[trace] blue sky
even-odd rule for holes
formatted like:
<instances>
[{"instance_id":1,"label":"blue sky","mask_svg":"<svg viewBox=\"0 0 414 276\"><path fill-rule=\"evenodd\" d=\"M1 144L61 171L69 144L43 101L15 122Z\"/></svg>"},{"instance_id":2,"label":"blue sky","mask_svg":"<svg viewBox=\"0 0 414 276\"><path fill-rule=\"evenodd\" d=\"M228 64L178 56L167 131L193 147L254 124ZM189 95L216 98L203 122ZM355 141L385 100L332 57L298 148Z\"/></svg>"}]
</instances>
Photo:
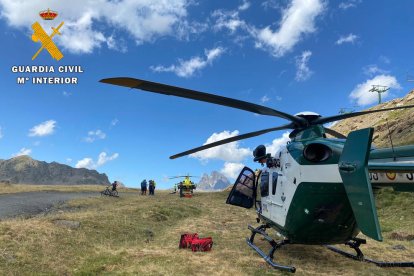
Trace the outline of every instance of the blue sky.
<instances>
[{"instance_id":1,"label":"blue sky","mask_svg":"<svg viewBox=\"0 0 414 276\"><path fill-rule=\"evenodd\" d=\"M285 124L283 119L255 115L244 111L209 104L106 85L98 82L101 78L125 76L144 79L226 96L265 105L292 114L307 110L326 115L338 114L340 108L364 109L376 103L377 96L368 92L372 84L386 85L392 88L383 96L387 99L404 96L413 87L414 69L411 56L414 43L412 34L414 2L410 1L327 1L315 0L271 1L215 1L173 0L169 1L131 0L118 1L96 0L50 1L30 0L24 1L0 0L0 32L2 44L0 63L2 90L0 97L0 158L5 159L21 154L29 154L37 160L55 161L73 166L93 168L106 173L111 181L119 180L130 186L137 186L143 178L154 179L164 188L172 186L172 181L166 181L165 177L189 173L197 176L216 169L233 178L243 165L253 166L251 152L258 144L265 144L272 153L287 141L285 132L276 132L175 160L167 159L170 155L229 136ZM11 68L16 65L81 65L85 73L66 75L78 77L79 83L75 85L16 85L16 76L65 76L65 74L30 74L12 73ZM31 26L36 20L47 30L63 21L62 36L53 38L65 58L55 62L45 50L33 62L31 58L40 46L31 40ZM45 22L37 13L48 8L60 13L56 20Z\"/></svg>"}]
</instances>

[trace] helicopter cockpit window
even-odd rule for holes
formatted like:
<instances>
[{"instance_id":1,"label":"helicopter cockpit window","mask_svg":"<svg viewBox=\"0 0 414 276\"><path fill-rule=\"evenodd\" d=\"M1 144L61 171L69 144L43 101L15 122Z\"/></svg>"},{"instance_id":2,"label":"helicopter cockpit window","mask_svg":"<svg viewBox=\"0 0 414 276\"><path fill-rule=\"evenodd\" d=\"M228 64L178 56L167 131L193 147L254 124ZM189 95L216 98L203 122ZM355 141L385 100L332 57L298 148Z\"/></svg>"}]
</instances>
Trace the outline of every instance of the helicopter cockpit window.
<instances>
[{"instance_id":1,"label":"helicopter cockpit window","mask_svg":"<svg viewBox=\"0 0 414 276\"><path fill-rule=\"evenodd\" d=\"M261 193L261 197L265 197L269 196L269 173L267 172L262 172L261 177L261 185L260 189Z\"/></svg>"},{"instance_id":2,"label":"helicopter cockpit window","mask_svg":"<svg viewBox=\"0 0 414 276\"><path fill-rule=\"evenodd\" d=\"M272 175L272 195L275 195L276 194L277 182L278 176L278 172L273 172Z\"/></svg>"}]
</instances>

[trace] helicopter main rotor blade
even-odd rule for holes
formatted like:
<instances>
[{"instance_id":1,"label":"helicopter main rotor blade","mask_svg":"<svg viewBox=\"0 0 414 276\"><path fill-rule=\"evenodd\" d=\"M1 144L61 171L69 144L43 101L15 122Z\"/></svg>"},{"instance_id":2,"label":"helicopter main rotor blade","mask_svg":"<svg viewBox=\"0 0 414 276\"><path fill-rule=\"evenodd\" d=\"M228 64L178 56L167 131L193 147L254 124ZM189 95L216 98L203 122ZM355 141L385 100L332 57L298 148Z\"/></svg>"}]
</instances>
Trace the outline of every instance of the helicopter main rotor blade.
<instances>
[{"instance_id":1,"label":"helicopter main rotor blade","mask_svg":"<svg viewBox=\"0 0 414 276\"><path fill-rule=\"evenodd\" d=\"M283 118L301 125L307 122L302 118L279 111L267 107L252 103L231 98L216 95L197 91L148 81L133 78L123 77L119 77L117 78L109 78L100 80L100 82L115 85L138 89L150 92L186 98L221 105L235 108L263 115L273 116Z\"/></svg>"},{"instance_id":2,"label":"helicopter main rotor blade","mask_svg":"<svg viewBox=\"0 0 414 276\"><path fill-rule=\"evenodd\" d=\"M221 145L233 142L240 140L249 138L261 135L270 132L286 129L290 129L294 128L294 124L292 123L290 124L285 125L278 127L270 128L244 134L232 137L218 141L208 144L195 148L176 154L177 155L170 156L170 159L174 159L188 155L197 152L204 150Z\"/></svg>"},{"instance_id":3,"label":"helicopter main rotor blade","mask_svg":"<svg viewBox=\"0 0 414 276\"><path fill-rule=\"evenodd\" d=\"M188 175L189 176L185 175L187 176L179 176L171 177L168 179L173 179L185 177L194 177L198 178L198 176L194 176Z\"/></svg>"},{"instance_id":4,"label":"helicopter main rotor blade","mask_svg":"<svg viewBox=\"0 0 414 276\"><path fill-rule=\"evenodd\" d=\"M349 113L331 116L319 118L313 121L312 120L312 124L323 124L340 120L344 119L363 115L372 113L381 112L387 111L400 109L413 108L414 106L414 105L407 105L405 106L395 107L382 109L365 111Z\"/></svg>"},{"instance_id":5,"label":"helicopter main rotor blade","mask_svg":"<svg viewBox=\"0 0 414 276\"><path fill-rule=\"evenodd\" d=\"M348 138L344 135L332 129L324 127L325 133L327 133L337 138L344 139Z\"/></svg>"}]
</instances>

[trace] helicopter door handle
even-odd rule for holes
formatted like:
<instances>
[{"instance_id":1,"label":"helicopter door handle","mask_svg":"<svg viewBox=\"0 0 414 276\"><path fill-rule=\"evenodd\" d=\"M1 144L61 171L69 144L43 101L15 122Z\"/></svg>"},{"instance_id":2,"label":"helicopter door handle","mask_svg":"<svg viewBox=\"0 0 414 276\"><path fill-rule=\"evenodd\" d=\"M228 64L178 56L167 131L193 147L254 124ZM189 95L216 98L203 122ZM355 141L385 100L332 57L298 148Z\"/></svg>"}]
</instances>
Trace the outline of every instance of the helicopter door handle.
<instances>
[{"instance_id":1,"label":"helicopter door handle","mask_svg":"<svg viewBox=\"0 0 414 276\"><path fill-rule=\"evenodd\" d=\"M277 203L270 200L268 200L267 203L273 205L280 206L278 207L283 207L283 204Z\"/></svg>"},{"instance_id":2,"label":"helicopter door handle","mask_svg":"<svg viewBox=\"0 0 414 276\"><path fill-rule=\"evenodd\" d=\"M343 162L339 164L339 169L342 171L351 173L355 171L357 167L357 165L355 164Z\"/></svg>"}]
</instances>

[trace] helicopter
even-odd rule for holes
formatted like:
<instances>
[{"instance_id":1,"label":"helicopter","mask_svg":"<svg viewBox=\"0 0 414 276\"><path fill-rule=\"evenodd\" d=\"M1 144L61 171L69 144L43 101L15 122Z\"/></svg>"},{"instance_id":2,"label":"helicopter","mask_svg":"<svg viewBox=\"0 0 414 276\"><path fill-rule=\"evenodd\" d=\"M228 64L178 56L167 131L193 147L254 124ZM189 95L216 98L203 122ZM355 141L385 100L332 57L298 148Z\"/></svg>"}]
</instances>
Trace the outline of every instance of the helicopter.
<instances>
[{"instance_id":1,"label":"helicopter","mask_svg":"<svg viewBox=\"0 0 414 276\"><path fill-rule=\"evenodd\" d=\"M179 176L171 177L168 179L184 178L184 180L183 180L178 183L174 185L174 190L178 189L180 197L184 197L191 198L193 194L193 190L197 189L196 188L196 184L192 181L191 181L190 177L197 177L195 176L191 176L188 174L184 176Z\"/></svg>"},{"instance_id":2,"label":"helicopter","mask_svg":"<svg viewBox=\"0 0 414 276\"><path fill-rule=\"evenodd\" d=\"M368 262L383 267L414 267L414 262L384 262L366 258L360 248L361 244L365 244L367 240L356 237L360 232L377 241L383 241L375 204L373 189L391 187L395 190L414 192L414 145L377 149L372 145L373 127L354 131L347 136L325 126L324 124L367 114L414 107L410 105L364 111L352 112L325 117L313 112L301 112L293 115L261 105L208 93L134 78L120 77L103 79L99 82L161 94L186 98L244 110L258 114L282 118L288 120L287 124L235 136L198 147L170 156L173 159L214 147L275 131L291 129L289 142L273 157L262 144L253 151L254 160L265 167L258 173L247 167L242 169L225 203L249 209L255 207L257 222L262 224L255 228L249 225L251 236L246 239L248 245L252 248L273 268L295 273L295 267L277 263L274 259L275 252L281 247L290 244L323 245L335 252L355 260ZM272 247L267 254L254 243L255 235L261 235ZM277 241L273 240L265 231L270 228L276 230L283 238ZM333 244L344 244L356 251L354 255L331 245ZM327 134L335 137L328 139Z\"/></svg>"}]
</instances>

